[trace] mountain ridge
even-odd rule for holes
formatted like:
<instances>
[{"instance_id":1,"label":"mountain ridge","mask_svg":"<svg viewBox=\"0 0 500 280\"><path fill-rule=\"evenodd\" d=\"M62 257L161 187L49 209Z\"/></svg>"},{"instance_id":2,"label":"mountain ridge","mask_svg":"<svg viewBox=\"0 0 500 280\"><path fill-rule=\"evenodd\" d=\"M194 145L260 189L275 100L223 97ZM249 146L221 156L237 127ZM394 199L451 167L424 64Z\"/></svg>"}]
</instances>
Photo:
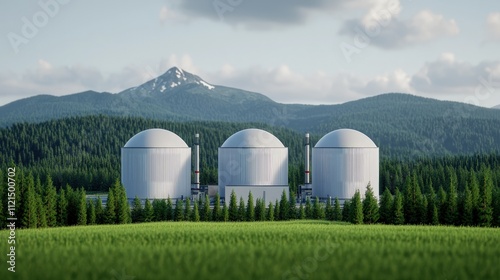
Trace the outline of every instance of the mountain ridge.
<instances>
[{"instance_id":1,"label":"mountain ridge","mask_svg":"<svg viewBox=\"0 0 500 280\"><path fill-rule=\"evenodd\" d=\"M202 78L178 68L171 68L167 72L136 87L130 88L116 94L87 91L59 97L47 95L41 95L16 101L0 107L0 128L20 122L41 122L75 116L104 115L112 116L141 117L148 119L174 121L204 121L250 123L261 123L274 126L290 128L298 132L309 132L321 135L339 128L350 128L359 130L371 137L376 143L396 143L402 150L392 149L394 153L407 151L408 139L413 139L411 148L418 153L432 153L436 151L447 151L451 153L469 150L476 152L500 150L500 129L500 111L457 102L438 100L400 93L388 93L334 105L281 104L262 94L224 86L202 83ZM467 144L476 148L466 149Z\"/></svg>"}]
</instances>

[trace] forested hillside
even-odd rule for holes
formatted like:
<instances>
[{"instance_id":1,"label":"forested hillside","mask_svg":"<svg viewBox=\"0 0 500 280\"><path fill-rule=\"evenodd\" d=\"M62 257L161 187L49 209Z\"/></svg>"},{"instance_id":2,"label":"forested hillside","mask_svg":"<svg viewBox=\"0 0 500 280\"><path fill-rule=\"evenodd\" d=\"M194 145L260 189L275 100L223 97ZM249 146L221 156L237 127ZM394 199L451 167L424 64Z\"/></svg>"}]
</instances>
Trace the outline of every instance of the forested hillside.
<instances>
[{"instance_id":1,"label":"forested hillside","mask_svg":"<svg viewBox=\"0 0 500 280\"><path fill-rule=\"evenodd\" d=\"M22 169L29 170L43 178L46 174L52 174L55 186L69 184L76 187L84 186L88 190L106 190L115 179L119 177L120 167L120 150L131 137L140 131L150 128L162 128L172 131L177 134L191 147L195 133L200 133L201 179L202 184L217 184L217 150L227 138L237 131L252 127L265 129L278 137L289 150L290 173L299 173L297 169L302 161L302 151L303 135L284 128L271 127L264 124L208 122L173 122L149 120L141 118L124 118L104 116L95 116L61 119L38 124L16 124L6 129L0 129L0 164L4 167L12 161Z\"/></svg>"},{"instance_id":2,"label":"forested hillside","mask_svg":"<svg viewBox=\"0 0 500 280\"><path fill-rule=\"evenodd\" d=\"M255 123L195 122L172 122L133 118L101 116L67 118L38 124L16 124L8 128L0 129L0 164L4 169L12 162L25 171L31 171L35 176L40 176L43 182L47 173L51 175L56 186L70 185L76 187L83 187L87 190L106 190L120 175L120 150L133 135L148 128L163 128L175 132L191 146L195 132L201 135L201 184L217 184L217 150L229 136L242 129L254 127L264 129L276 135L289 150L289 180L293 191L303 180L303 135L292 130ZM417 148L421 143L410 135L401 134L399 141L389 142L376 142L381 148L381 192L386 184L393 192L396 187L403 188L406 176L417 170L421 188L427 192L430 179L434 188L449 187L447 166L455 170L460 182L458 186L459 190L465 189L465 174L471 170L478 171L482 164L492 169L495 186L499 184L499 153L486 153L480 156L448 156L433 160L432 153L425 157L414 157L408 161L409 155L423 152ZM312 133L311 138L313 146L322 135ZM459 143L461 139L452 134L450 141Z\"/></svg>"}]
</instances>

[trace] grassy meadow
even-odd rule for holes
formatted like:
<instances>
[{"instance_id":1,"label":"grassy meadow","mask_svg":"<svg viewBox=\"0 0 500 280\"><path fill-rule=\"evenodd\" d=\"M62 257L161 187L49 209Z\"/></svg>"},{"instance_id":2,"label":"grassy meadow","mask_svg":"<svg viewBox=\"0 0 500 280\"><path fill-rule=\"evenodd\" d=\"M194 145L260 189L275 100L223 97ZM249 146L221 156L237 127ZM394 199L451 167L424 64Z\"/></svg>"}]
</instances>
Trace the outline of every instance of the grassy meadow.
<instances>
[{"instance_id":1,"label":"grassy meadow","mask_svg":"<svg viewBox=\"0 0 500 280\"><path fill-rule=\"evenodd\" d=\"M166 222L120 225L108 225L16 230L16 272L12 273L7 270L6 256L8 249L7 239L9 232L5 230L0 231L3 258L0 279L497 279L500 274L500 228L479 228L427 226L352 225L319 221L290 221L286 222L216 223Z\"/></svg>"}]
</instances>

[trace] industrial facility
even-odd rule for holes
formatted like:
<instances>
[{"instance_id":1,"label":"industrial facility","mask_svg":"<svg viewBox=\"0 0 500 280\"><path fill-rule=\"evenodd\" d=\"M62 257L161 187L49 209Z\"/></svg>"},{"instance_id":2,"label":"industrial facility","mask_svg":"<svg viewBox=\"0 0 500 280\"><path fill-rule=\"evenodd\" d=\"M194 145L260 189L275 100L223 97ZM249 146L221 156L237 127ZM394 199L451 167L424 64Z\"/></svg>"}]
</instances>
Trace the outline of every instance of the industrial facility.
<instances>
[{"instance_id":1,"label":"industrial facility","mask_svg":"<svg viewBox=\"0 0 500 280\"><path fill-rule=\"evenodd\" d=\"M199 194L205 194L210 190L210 186L200 186L199 134L195 134L194 145L194 179L191 183L191 148L175 133L162 129L148 129L133 136L122 149L121 169L122 183L126 189L127 197L131 200L137 196L141 199L183 199L189 197L198 198ZM323 136L312 149L312 172L310 154L310 136L306 133L304 145L305 181L301 187L299 196L303 199L308 196L318 197L322 201L337 198L342 202L350 199L358 189L363 197L366 187L370 184L378 200L379 194L379 149L369 137L358 131L350 129L338 129ZM288 176L288 150L278 138L266 131L259 129L244 129L230 136L218 149L218 184L213 191L218 191L220 197L228 203L230 195L234 191L237 197L246 199L250 191L255 199L260 198L267 204L281 198L282 192L289 193Z\"/></svg>"},{"instance_id":2,"label":"industrial facility","mask_svg":"<svg viewBox=\"0 0 500 280\"><path fill-rule=\"evenodd\" d=\"M322 200L337 198L342 202L351 199L358 189L363 197L368 184L370 184L377 199L379 196L379 149L369 137L358 131L350 129L339 129L329 133L324 136L317 142L312 151L312 184L309 183L309 134L306 135L305 151L306 157L306 176L304 190L312 189L312 197L318 197Z\"/></svg>"},{"instance_id":3,"label":"industrial facility","mask_svg":"<svg viewBox=\"0 0 500 280\"><path fill-rule=\"evenodd\" d=\"M222 198L229 198L233 190L237 197L247 198L250 190L255 200L259 198L265 201L265 203L273 202L281 197L283 189L287 195L289 191L288 180L288 148L284 147L281 141L269 132L258 129L245 129L234 134L227 139L218 150L218 176L219 192Z\"/></svg>"},{"instance_id":4,"label":"industrial facility","mask_svg":"<svg viewBox=\"0 0 500 280\"><path fill-rule=\"evenodd\" d=\"M191 150L183 140L176 134L167 130L161 129L148 129L137 134L130 139L121 150L121 180L126 190L127 196L129 200L134 199L136 196L141 199L166 199L169 197L174 199L187 197L191 195Z\"/></svg>"}]
</instances>

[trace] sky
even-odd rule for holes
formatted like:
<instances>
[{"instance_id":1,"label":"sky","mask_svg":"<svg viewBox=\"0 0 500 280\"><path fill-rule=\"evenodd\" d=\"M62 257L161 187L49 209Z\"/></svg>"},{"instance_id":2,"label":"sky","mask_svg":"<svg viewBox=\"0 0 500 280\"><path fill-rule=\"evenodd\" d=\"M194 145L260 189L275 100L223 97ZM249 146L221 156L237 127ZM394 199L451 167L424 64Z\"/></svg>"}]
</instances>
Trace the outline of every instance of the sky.
<instances>
[{"instance_id":1,"label":"sky","mask_svg":"<svg viewBox=\"0 0 500 280\"><path fill-rule=\"evenodd\" d=\"M261 93L280 103L337 104L390 92L400 92L443 100L449 100L490 107L500 104L500 1L358 0L154 0L146 1L41 0L37 1L2 1L0 8L0 105L38 94L64 95L89 90L115 93L142 84L176 66L199 76L211 84L229 86Z\"/></svg>"}]
</instances>

